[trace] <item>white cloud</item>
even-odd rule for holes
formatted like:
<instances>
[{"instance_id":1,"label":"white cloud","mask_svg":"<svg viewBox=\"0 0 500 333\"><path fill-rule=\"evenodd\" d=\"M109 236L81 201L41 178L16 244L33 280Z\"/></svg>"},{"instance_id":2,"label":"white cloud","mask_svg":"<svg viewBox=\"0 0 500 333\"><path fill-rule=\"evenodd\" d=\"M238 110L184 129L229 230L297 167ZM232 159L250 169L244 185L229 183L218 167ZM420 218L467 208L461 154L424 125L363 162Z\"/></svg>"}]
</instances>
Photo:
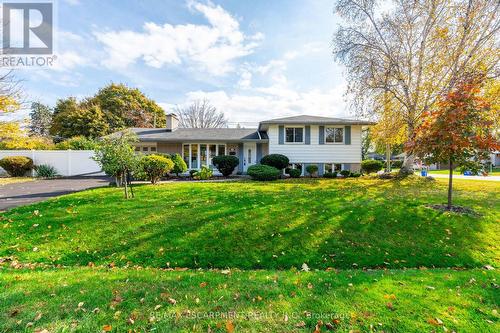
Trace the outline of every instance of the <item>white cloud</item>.
<instances>
[{"instance_id":1,"label":"white cloud","mask_svg":"<svg viewBox=\"0 0 500 333\"><path fill-rule=\"evenodd\" d=\"M185 102L181 104L186 105L197 99L207 99L220 110L224 112L231 122L237 122L250 123L254 126L262 120L280 117L304 114L337 117L349 117L343 94L346 88L346 83L342 80L332 89L324 89L316 88L300 89L294 88L287 78L287 73L288 62L300 57L304 57L319 51L318 45L309 44L296 50L284 52L281 57L271 60L265 64L260 66L245 64L239 72L239 80L237 84L240 90L233 93L229 93L223 90L207 91L200 90L188 92L185 96ZM174 105L168 104L162 104L169 110L173 109ZM256 82L261 84L253 86L253 78ZM268 85L262 84L266 81Z\"/></svg>"},{"instance_id":2,"label":"white cloud","mask_svg":"<svg viewBox=\"0 0 500 333\"><path fill-rule=\"evenodd\" d=\"M127 30L118 31L96 32L94 34L98 41L103 44L108 54L108 58L102 62L107 67L113 69L122 69L141 60L147 65L158 69L169 64L184 64L190 66L195 66L199 69L214 75L222 75L236 70L233 61L244 56L251 54L258 45L263 35L260 33L253 36L247 36L240 30L239 23L234 17L220 6L210 3L204 4L193 1L188 1L188 8L205 16L209 25L182 24L176 25L167 24L160 25L150 22L144 24L143 31L139 32Z\"/></svg>"},{"instance_id":3,"label":"white cloud","mask_svg":"<svg viewBox=\"0 0 500 333\"><path fill-rule=\"evenodd\" d=\"M182 105L186 105L194 100L207 98L219 110L225 113L231 122L248 122L254 125L259 121L272 118L304 114L335 117L347 117L346 106L343 97L343 92L346 87L342 84L333 89L326 91L318 89L313 89L305 91L298 91L287 88L278 88L270 89L266 92L261 91L249 92L244 94L238 93L230 94L221 90L206 92L208 91L193 91L186 94L186 102ZM172 110L175 106L171 104L163 104L163 107L168 110Z\"/></svg>"}]
</instances>

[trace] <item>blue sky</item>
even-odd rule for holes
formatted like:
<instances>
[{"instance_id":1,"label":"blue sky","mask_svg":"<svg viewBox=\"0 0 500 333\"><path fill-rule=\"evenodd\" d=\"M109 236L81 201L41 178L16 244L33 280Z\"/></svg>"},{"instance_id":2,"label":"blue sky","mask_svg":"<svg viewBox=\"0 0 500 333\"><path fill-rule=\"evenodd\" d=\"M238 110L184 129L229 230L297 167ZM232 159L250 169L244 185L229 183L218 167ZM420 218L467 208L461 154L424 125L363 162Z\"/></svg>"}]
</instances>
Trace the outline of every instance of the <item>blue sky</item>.
<instances>
[{"instance_id":1,"label":"blue sky","mask_svg":"<svg viewBox=\"0 0 500 333\"><path fill-rule=\"evenodd\" d=\"M335 63L331 51L331 38L338 20L333 12L333 1L320 0L226 1L183 0L155 1L118 1L62 0L57 2L56 54L57 58L54 68L18 70L17 75L22 78L27 98L54 105L57 99L72 96L80 98L94 94L99 88L111 82L121 82L133 87L137 87L168 111L172 111L175 105L183 105L194 99L207 98L221 111L225 113L230 122L252 123L269 118L301 114L332 116L348 116L343 96L345 84L342 74L342 67Z\"/></svg>"}]
</instances>

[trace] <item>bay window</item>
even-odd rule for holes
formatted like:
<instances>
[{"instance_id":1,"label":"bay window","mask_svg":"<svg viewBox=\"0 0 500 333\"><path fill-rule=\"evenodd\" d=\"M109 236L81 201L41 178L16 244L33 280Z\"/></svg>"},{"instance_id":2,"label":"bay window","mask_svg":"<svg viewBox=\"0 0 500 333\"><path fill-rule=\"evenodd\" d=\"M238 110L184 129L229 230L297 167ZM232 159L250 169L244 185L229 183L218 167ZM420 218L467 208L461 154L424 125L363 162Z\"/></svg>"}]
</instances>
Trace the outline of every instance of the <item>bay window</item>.
<instances>
[{"instance_id":1,"label":"bay window","mask_svg":"<svg viewBox=\"0 0 500 333\"><path fill-rule=\"evenodd\" d=\"M204 144L195 143L191 144L183 144L182 155L183 153L183 158L187 165L189 169L199 169L203 166L213 167L212 159L216 156L226 155L227 151L226 144Z\"/></svg>"}]
</instances>

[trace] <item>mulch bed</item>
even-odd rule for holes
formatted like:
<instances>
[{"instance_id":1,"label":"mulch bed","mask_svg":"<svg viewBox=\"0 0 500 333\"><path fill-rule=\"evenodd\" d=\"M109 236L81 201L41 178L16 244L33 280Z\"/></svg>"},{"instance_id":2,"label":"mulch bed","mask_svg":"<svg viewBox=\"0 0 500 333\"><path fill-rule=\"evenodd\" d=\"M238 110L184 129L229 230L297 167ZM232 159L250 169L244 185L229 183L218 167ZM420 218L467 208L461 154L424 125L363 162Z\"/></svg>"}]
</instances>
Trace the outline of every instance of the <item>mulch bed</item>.
<instances>
[{"instance_id":1,"label":"mulch bed","mask_svg":"<svg viewBox=\"0 0 500 333\"><path fill-rule=\"evenodd\" d=\"M480 216L480 214L469 208L460 206L452 206L450 210L446 204L434 204L432 205L427 205L427 207L444 212L451 212L459 214L467 215Z\"/></svg>"}]
</instances>

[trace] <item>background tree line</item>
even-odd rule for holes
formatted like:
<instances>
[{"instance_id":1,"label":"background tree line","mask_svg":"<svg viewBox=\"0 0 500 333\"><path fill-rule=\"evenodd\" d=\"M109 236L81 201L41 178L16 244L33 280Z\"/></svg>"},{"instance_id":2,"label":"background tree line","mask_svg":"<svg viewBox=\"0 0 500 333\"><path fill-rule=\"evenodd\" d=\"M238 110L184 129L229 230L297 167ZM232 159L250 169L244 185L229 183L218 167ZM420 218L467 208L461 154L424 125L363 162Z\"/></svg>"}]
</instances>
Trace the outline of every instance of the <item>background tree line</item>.
<instances>
[{"instance_id":1,"label":"background tree line","mask_svg":"<svg viewBox=\"0 0 500 333\"><path fill-rule=\"evenodd\" d=\"M54 108L39 102L32 102L31 107L29 126L25 127L19 122L0 122L0 149L49 149L53 148L64 149L92 149L95 139L129 127L165 127L165 114L162 108L154 101L145 96L139 89L127 87L126 85L113 83L101 89L94 96L78 101L74 96L58 100ZM19 96L2 95L0 99L0 109L4 112L14 112L20 108Z\"/></svg>"}]
</instances>

